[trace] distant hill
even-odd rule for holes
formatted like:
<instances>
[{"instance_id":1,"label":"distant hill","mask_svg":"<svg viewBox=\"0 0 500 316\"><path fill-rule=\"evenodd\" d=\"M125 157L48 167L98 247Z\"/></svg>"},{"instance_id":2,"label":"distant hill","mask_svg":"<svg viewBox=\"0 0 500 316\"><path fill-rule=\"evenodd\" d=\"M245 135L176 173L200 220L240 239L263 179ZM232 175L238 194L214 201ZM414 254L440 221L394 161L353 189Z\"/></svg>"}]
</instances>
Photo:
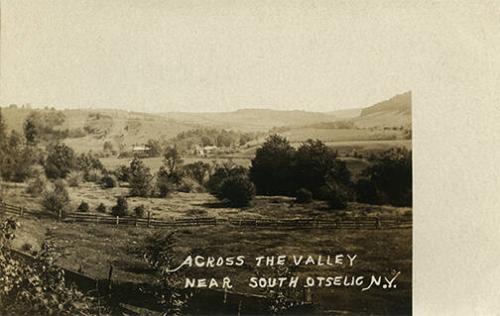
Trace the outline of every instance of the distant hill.
<instances>
[{"instance_id":1,"label":"distant hill","mask_svg":"<svg viewBox=\"0 0 500 316\"><path fill-rule=\"evenodd\" d=\"M216 127L230 129L236 129L244 131L266 131L274 127L278 127L307 124L312 124L327 121L333 121L339 119L334 115L329 113L300 111L296 110L290 111L284 111L265 109L242 109L232 112L202 113L169 112L161 115L185 123L196 124L209 127Z\"/></svg>"},{"instance_id":2,"label":"distant hill","mask_svg":"<svg viewBox=\"0 0 500 316\"><path fill-rule=\"evenodd\" d=\"M354 118L359 116L360 115L363 108L357 108L353 109L348 109L338 110L330 112L327 113L331 115L332 115L338 119L342 119L342 120Z\"/></svg>"},{"instance_id":3,"label":"distant hill","mask_svg":"<svg viewBox=\"0 0 500 316\"><path fill-rule=\"evenodd\" d=\"M395 96L387 100L378 103L372 106L362 109L360 116L351 120L359 127L392 127L407 126L411 125L411 116L412 112L411 107L411 92L407 92Z\"/></svg>"},{"instance_id":4,"label":"distant hill","mask_svg":"<svg viewBox=\"0 0 500 316\"><path fill-rule=\"evenodd\" d=\"M293 142L302 142L309 138L317 138L326 142L398 139L406 139L400 127L411 130L411 92L406 92L368 107L327 112L287 111L264 109L243 109L231 112L203 113L174 112L158 114L152 114L109 109L91 109L61 110L66 119L57 129L74 131L71 135L81 135L66 138L65 142L79 152L102 150L104 142L111 142L116 150L131 148L133 144L144 144L150 139L170 139L185 131L201 128L214 128L247 132L267 133L271 130L287 137ZM46 109L34 110L22 107L2 107L2 111L7 127L22 132L23 121L33 111L48 112L56 110ZM264 136L255 143L263 142ZM376 128L372 131L365 128Z\"/></svg>"}]
</instances>

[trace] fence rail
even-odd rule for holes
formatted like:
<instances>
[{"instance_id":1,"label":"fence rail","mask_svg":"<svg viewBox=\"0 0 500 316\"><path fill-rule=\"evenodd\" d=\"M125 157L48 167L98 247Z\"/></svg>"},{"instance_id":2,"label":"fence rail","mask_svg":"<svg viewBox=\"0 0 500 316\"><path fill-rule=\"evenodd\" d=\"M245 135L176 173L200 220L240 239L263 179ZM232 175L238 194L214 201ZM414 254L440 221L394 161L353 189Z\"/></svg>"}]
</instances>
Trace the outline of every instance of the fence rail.
<instances>
[{"instance_id":1,"label":"fence rail","mask_svg":"<svg viewBox=\"0 0 500 316\"><path fill-rule=\"evenodd\" d=\"M338 217L334 219L310 218L295 218L283 219L261 218L235 218L229 217L225 218L207 217L179 218L168 220L164 220L154 219L149 211L146 218L112 216L108 214L75 212L63 215L62 212L56 216L44 212L33 210L3 202L0 205L0 212L21 217L39 217L44 215L56 218L61 221L75 223L91 223L108 225L146 227L151 228L174 227L208 226L221 225L240 227L267 228L284 228L303 229L320 228L343 229L381 229L412 228L412 216L385 216L375 217L371 216L355 217Z\"/></svg>"}]
</instances>

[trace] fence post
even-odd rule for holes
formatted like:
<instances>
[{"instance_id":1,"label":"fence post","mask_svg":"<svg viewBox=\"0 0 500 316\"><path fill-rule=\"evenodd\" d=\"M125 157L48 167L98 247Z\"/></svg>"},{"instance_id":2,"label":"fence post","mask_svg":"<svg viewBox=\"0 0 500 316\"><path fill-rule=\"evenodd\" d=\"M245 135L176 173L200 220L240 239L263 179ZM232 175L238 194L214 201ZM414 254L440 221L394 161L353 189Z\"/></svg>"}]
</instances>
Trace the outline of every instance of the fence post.
<instances>
[{"instance_id":1,"label":"fence post","mask_svg":"<svg viewBox=\"0 0 500 316\"><path fill-rule=\"evenodd\" d=\"M99 218L96 212L95 216L96 220L96 226L99 222Z\"/></svg>"},{"instance_id":2,"label":"fence post","mask_svg":"<svg viewBox=\"0 0 500 316\"><path fill-rule=\"evenodd\" d=\"M59 209L58 214L58 221L61 221L62 219L62 209Z\"/></svg>"},{"instance_id":3,"label":"fence post","mask_svg":"<svg viewBox=\"0 0 500 316\"><path fill-rule=\"evenodd\" d=\"M112 282L113 266L111 262L110 265L110 266L108 274L108 290L111 290Z\"/></svg>"},{"instance_id":4,"label":"fence post","mask_svg":"<svg viewBox=\"0 0 500 316\"><path fill-rule=\"evenodd\" d=\"M116 216L116 224L118 227L119 223L119 216Z\"/></svg>"},{"instance_id":5,"label":"fence post","mask_svg":"<svg viewBox=\"0 0 500 316\"><path fill-rule=\"evenodd\" d=\"M303 301L308 303L312 303L312 293L310 289L311 288L304 288L303 291Z\"/></svg>"},{"instance_id":6,"label":"fence post","mask_svg":"<svg viewBox=\"0 0 500 316\"><path fill-rule=\"evenodd\" d=\"M24 207L21 207L21 212L20 216L23 217L24 213Z\"/></svg>"},{"instance_id":7,"label":"fence post","mask_svg":"<svg viewBox=\"0 0 500 316\"><path fill-rule=\"evenodd\" d=\"M150 227L151 215L151 211L148 211L147 224L148 229Z\"/></svg>"}]
</instances>

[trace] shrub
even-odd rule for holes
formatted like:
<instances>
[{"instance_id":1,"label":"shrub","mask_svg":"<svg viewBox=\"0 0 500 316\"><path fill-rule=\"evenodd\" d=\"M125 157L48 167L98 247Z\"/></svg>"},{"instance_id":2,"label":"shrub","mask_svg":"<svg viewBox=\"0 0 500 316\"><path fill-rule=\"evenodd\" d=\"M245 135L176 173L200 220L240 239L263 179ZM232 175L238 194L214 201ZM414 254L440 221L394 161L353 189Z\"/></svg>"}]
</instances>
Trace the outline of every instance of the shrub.
<instances>
[{"instance_id":1,"label":"shrub","mask_svg":"<svg viewBox=\"0 0 500 316\"><path fill-rule=\"evenodd\" d=\"M77 211L80 212L87 212L89 211L89 207L88 203L84 202L83 200L79 206L78 205Z\"/></svg>"},{"instance_id":2,"label":"shrub","mask_svg":"<svg viewBox=\"0 0 500 316\"><path fill-rule=\"evenodd\" d=\"M216 166L214 172L210 176L209 180L207 181L206 186L207 190L212 194L217 195L221 185L224 180L230 177L246 177L248 172L246 168L235 164L231 162L227 162Z\"/></svg>"},{"instance_id":3,"label":"shrub","mask_svg":"<svg viewBox=\"0 0 500 316\"><path fill-rule=\"evenodd\" d=\"M108 174L101 177L100 181L100 185L103 189L112 188L117 186L117 182L114 177Z\"/></svg>"},{"instance_id":4,"label":"shrub","mask_svg":"<svg viewBox=\"0 0 500 316\"><path fill-rule=\"evenodd\" d=\"M44 192L46 190L47 184L46 178L42 175L37 175L37 176L29 181L25 190L26 192L27 193L33 196L38 196Z\"/></svg>"},{"instance_id":5,"label":"shrub","mask_svg":"<svg viewBox=\"0 0 500 316\"><path fill-rule=\"evenodd\" d=\"M79 187L79 186L83 179L83 176L81 172L71 171L67 176L67 182L70 187Z\"/></svg>"},{"instance_id":6,"label":"shrub","mask_svg":"<svg viewBox=\"0 0 500 316\"><path fill-rule=\"evenodd\" d=\"M103 177L102 170L93 168L84 173L84 180L88 182L99 182L99 180Z\"/></svg>"},{"instance_id":7,"label":"shrub","mask_svg":"<svg viewBox=\"0 0 500 316\"><path fill-rule=\"evenodd\" d=\"M244 177L229 177L222 182L218 191L217 196L220 199L228 202L228 204L234 207L241 207L248 206L255 194L255 187L251 181Z\"/></svg>"},{"instance_id":8,"label":"shrub","mask_svg":"<svg viewBox=\"0 0 500 316\"><path fill-rule=\"evenodd\" d=\"M45 193L43 199L42 204L45 210L52 213L57 214L61 211L64 213L67 209L69 201L69 196L65 186L64 182L59 180L59 181L55 182L55 186L53 190Z\"/></svg>"},{"instance_id":9,"label":"shrub","mask_svg":"<svg viewBox=\"0 0 500 316\"><path fill-rule=\"evenodd\" d=\"M190 193L196 192L195 193L203 192L203 187L195 180L189 177L184 177L186 178L183 178L177 190L181 192Z\"/></svg>"},{"instance_id":10,"label":"shrub","mask_svg":"<svg viewBox=\"0 0 500 316\"><path fill-rule=\"evenodd\" d=\"M160 197L167 197L169 193L173 191L174 189L174 184L167 178L169 177L162 176L159 172L157 175L156 187L157 195Z\"/></svg>"},{"instance_id":11,"label":"shrub","mask_svg":"<svg viewBox=\"0 0 500 316\"><path fill-rule=\"evenodd\" d=\"M128 213L128 204L126 198L122 196L121 196L117 198L117 200L116 205L112 207L111 211L112 215L122 217L127 215Z\"/></svg>"},{"instance_id":12,"label":"shrub","mask_svg":"<svg viewBox=\"0 0 500 316\"><path fill-rule=\"evenodd\" d=\"M105 213L106 211L106 206L102 203L101 203L97 206L96 211L100 213Z\"/></svg>"},{"instance_id":13,"label":"shrub","mask_svg":"<svg viewBox=\"0 0 500 316\"><path fill-rule=\"evenodd\" d=\"M32 244L31 244L27 242L23 243L23 244L21 248L22 251L27 252L31 252L31 251L33 248Z\"/></svg>"},{"instance_id":14,"label":"shrub","mask_svg":"<svg viewBox=\"0 0 500 316\"><path fill-rule=\"evenodd\" d=\"M135 207L134 210L135 217L139 218L143 218L145 214L145 209L144 205L141 204L141 205Z\"/></svg>"},{"instance_id":15,"label":"shrub","mask_svg":"<svg viewBox=\"0 0 500 316\"><path fill-rule=\"evenodd\" d=\"M169 233L161 232L155 232L155 233L144 238L139 245L130 248L129 251L133 255L146 261L152 268L157 269L161 267L170 267L172 262L174 252L173 250L176 240L173 232Z\"/></svg>"},{"instance_id":16,"label":"shrub","mask_svg":"<svg viewBox=\"0 0 500 316\"><path fill-rule=\"evenodd\" d=\"M312 194L309 190L302 188L296 191L296 202L299 203L308 203L312 201Z\"/></svg>"},{"instance_id":17,"label":"shrub","mask_svg":"<svg viewBox=\"0 0 500 316\"><path fill-rule=\"evenodd\" d=\"M326 201L331 209L335 210L339 210L347 208L347 203L348 197L346 189L342 186L334 182L329 182L320 188L320 198Z\"/></svg>"},{"instance_id":18,"label":"shrub","mask_svg":"<svg viewBox=\"0 0 500 316\"><path fill-rule=\"evenodd\" d=\"M206 177L210 170L210 165L201 161L198 161L193 163L185 165L183 168L185 174L196 180L202 186L204 182Z\"/></svg>"}]
</instances>

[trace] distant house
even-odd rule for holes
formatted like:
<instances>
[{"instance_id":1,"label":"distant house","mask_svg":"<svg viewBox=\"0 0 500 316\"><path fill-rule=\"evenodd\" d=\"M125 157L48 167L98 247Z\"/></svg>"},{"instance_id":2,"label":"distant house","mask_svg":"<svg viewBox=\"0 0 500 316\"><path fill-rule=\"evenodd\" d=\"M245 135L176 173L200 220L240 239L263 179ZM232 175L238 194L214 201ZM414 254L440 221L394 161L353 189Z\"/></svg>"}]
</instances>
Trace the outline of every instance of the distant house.
<instances>
[{"instance_id":1,"label":"distant house","mask_svg":"<svg viewBox=\"0 0 500 316\"><path fill-rule=\"evenodd\" d=\"M218 148L217 146L203 146L205 147L200 146L196 146L194 150L194 154L200 156L205 157L210 154L214 153Z\"/></svg>"},{"instance_id":2,"label":"distant house","mask_svg":"<svg viewBox=\"0 0 500 316\"><path fill-rule=\"evenodd\" d=\"M150 148L146 145L133 145L132 148L132 152L134 156L141 157L148 157L150 152Z\"/></svg>"}]
</instances>

